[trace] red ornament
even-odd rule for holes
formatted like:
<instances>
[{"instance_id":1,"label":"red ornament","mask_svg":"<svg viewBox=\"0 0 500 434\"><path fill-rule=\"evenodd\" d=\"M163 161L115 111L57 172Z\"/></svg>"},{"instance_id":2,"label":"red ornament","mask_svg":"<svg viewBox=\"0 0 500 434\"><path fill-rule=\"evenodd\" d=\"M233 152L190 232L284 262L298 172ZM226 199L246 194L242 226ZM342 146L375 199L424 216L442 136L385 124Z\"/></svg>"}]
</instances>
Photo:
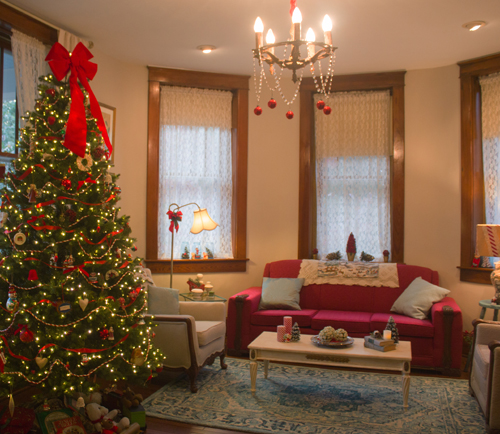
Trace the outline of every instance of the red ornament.
<instances>
[{"instance_id":1,"label":"red ornament","mask_svg":"<svg viewBox=\"0 0 500 434\"><path fill-rule=\"evenodd\" d=\"M77 215L75 211L70 209L67 209L65 212L65 217L68 218L69 222L71 223L75 222L76 218Z\"/></svg>"},{"instance_id":2,"label":"red ornament","mask_svg":"<svg viewBox=\"0 0 500 434\"><path fill-rule=\"evenodd\" d=\"M275 100L272 98L271 98L268 103L268 107L272 109L274 109L275 108L277 104L276 100Z\"/></svg>"},{"instance_id":3,"label":"red ornament","mask_svg":"<svg viewBox=\"0 0 500 434\"><path fill-rule=\"evenodd\" d=\"M161 373L163 371L163 367L161 366L160 366L156 368L156 372L159 373Z\"/></svg>"},{"instance_id":4,"label":"red ornament","mask_svg":"<svg viewBox=\"0 0 500 434\"><path fill-rule=\"evenodd\" d=\"M46 94L53 97L54 95L55 97L55 89L51 88L46 90Z\"/></svg>"},{"instance_id":5,"label":"red ornament","mask_svg":"<svg viewBox=\"0 0 500 434\"><path fill-rule=\"evenodd\" d=\"M324 110L322 109L326 106L325 105L324 101L320 100L319 100L316 105L318 110Z\"/></svg>"},{"instance_id":6,"label":"red ornament","mask_svg":"<svg viewBox=\"0 0 500 434\"><path fill-rule=\"evenodd\" d=\"M49 125L53 125L55 123L56 119L54 116L50 116L49 115L48 120Z\"/></svg>"},{"instance_id":7,"label":"red ornament","mask_svg":"<svg viewBox=\"0 0 500 434\"><path fill-rule=\"evenodd\" d=\"M101 339L106 340L107 340L109 336L109 331L107 329L103 329L99 331L99 332Z\"/></svg>"},{"instance_id":8,"label":"red ornament","mask_svg":"<svg viewBox=\"0 0 500 434\"><path fill-rule=\"evenodd\" d=\"M329 106L325 106L323 109L323 111L325 115L329 115L331 112L331 108Z\"/></svg>"},{"instance_id":9,"label":"red ornament","mask_svg":"<svg viewBox=\"0 0 500 434\"><path fill-rule=\"evenodd\" d=\"M61 181L61 185L67 190L70 190L72 185L71 180L65 178Z\"/></svg>"},{"instance_id":10,"label":"red ornament","mask_svg":"<svg viewBox=\"0 0 500 434\"><path fill-rule=\"evenodd\" d=\"M33 341L34 339L34 335L32 331L27 328L24 328L24 329L20 331L20 340L25 343L29 343Z\"/></svg>"},{"instance_id":11,"label":"red ornament","mask_svg":"<svg viewBox=\"0 0 500 434\"><path fill-rule=\"evenodd\" d=\"M262 114L262 108L259 106L257 106L254 110L254 114L258 116Z\"/></svg>"},{"instance_id":12,"label":"red ornament","mask_svg":"<svg viewBox=\"0 0 500 434\"><path fill-rule=\"evenodd\" d=\"M99 148L95 148L92 152L92 155L93 159L97 161L101 160L104 155L105 155L105 150L101 147L97 147Z\"/></svg>"},{"instance_id":13,"label":"red ornament","mask_svg":"<svg viewBox=\"0 0 500 434\"><path fill-rule=\"evenodd\" d=\"M29 281L33 281L38 280L38 278L36 270L35 271L34 269L29 271L28 278Z\"/></svg>"},{"instance_id":14,"label":"red ornament","mask_svg":"<svg viewBox=\"0 0 500 434\"><path fill-rule=\"evenodd\" d=\"M288 111L286 114L287 119L292 119L294 117L294 113L292 111Z\"/></svg>"}]
</instances>

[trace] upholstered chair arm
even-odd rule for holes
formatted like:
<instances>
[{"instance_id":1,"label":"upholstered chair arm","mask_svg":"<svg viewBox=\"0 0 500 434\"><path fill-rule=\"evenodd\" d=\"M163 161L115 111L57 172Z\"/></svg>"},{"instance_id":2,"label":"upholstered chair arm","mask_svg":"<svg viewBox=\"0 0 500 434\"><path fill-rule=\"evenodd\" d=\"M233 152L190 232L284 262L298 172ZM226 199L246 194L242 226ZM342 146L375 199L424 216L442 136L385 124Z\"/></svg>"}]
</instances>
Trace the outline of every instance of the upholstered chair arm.
<instances>
[{"instance_id":1,"label":"upholstered chair arm","mask_svg":"<svg viewBox=\"0 0 500 434\"><path fill-rule=\"evenodd\" d=\"M179 302L179 310L180 314L193 316L197 321L221 321L225 322L226 316L226 310L225 303L221 302Z\"/></svg>"},{"instance_id":2,"label":"upholstered chair arm","mask_svg":"<svg viewBox=\"0 0 500 434\"><path fill-rule=\"evenodd\" d=\"M154 342L162 351L165 357L163 364L168 367L177 367L181 366L187 368L197 364L199 349L198 340L196 330L195 319L189 315L148 315L144 317L153 317L153 321L158 325L152 330L155 334Z\"/></svg>"},{"instance_id":3,"label":"upholstered chair arm","mask_svg":"<svg viewBox=\"0 0 500 434\"><path fill-rule=\"evenodd\" d=\"M488 321L477 319L473 321L474 330L475 330L474 336L475 344L484 345L488 345L492 341L496 340L500 340L500 322Z\"/></svg>"}]
</instances>

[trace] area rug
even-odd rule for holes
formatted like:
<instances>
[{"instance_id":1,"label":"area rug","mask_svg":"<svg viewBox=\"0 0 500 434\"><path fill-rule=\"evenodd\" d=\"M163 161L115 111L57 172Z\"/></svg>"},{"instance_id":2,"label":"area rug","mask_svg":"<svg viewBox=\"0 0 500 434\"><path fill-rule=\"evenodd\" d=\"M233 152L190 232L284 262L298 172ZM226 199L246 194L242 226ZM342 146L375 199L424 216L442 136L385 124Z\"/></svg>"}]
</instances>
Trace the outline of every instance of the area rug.
<instances>
[{"instance_id":1,"label":"area rug","mask_svg":"<svg viewBox=\"0 0 500 434\"><path fill-rule=\"evenodd\" d=\"M255 433L339 434L382 433L406 434L421 433L471 434L486 433L483 417L477 402L468 394L468 381L443 378L412 376L409 397L409 409L403 409L401 376L397 374L365 373L276 364L270 364L268 379L264 379L263 367L260 363L257 378L257 391L254 395L250 391L249 360L227 359L228 370L221 370L217 361L213 366L204 368L199 374L197 384L200 391L191 394L187 376L180 376L143 401L148 416L199 425Z\"/></svg>"}]
</instances>

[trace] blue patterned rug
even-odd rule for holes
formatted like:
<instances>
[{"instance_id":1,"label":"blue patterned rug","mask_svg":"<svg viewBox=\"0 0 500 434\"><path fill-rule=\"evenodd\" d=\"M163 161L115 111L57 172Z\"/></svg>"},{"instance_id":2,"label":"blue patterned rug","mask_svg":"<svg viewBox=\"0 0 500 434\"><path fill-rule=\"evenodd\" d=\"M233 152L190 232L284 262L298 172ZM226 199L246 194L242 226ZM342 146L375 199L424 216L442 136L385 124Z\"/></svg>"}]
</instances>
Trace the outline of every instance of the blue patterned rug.
<instances>
[{"instance_id":1,"label":"blue patterned rug","mask_svg":"<svg viewBox=\"0 0 500 434\"><path fill-rule=\"evenodd\" d=\"M189 382L186 376L180 376L146 399L143 403L148 416L198 425L256 433L339 434L383 433L406 434L422 433L429 434L469 434L486 433L483 416L477 403L469 394L467 380L412 376L409 397L409 409L403 410L401 375L395 374L361 373L274 364L270 364L268 379L263 378L263 365L259 364L256 395L250 392L249 361L237 359L227 359L228 370L221 370L217 360L212 367L205 367L198 376L198 393L192 394L189 389Z\"/></svg>"}]
</instances>

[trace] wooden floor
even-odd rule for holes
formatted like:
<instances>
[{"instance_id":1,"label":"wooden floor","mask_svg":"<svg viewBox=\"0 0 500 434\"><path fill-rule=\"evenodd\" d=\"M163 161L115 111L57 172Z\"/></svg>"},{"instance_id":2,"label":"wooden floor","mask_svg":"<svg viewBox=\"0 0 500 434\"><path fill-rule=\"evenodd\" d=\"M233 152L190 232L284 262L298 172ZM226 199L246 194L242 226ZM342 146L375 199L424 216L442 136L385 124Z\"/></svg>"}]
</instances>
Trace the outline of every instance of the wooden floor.
<instances>
[{"instance_id":1,"label":"wooden floor","mask_svg":"<svg viewBox=\"0 0 500 434\"><path fill-rule=\"evenodd\" d=\"M212 428L171 421L149 417L147 417L147 429L146 434L241 434L241 431L236 431ZM133 386L132 389L135 393L141 393L145 398L158 390L170 381L175 378L174 374L162 372L159 376L150 381L146 387ZM21 402L25 399L30 399L33 395L33 389L27 388L14 394L14 398L17 403ZM427 376L444 377L435 371L429 370L422 370L412 369L411 376ZM466 360L463 358L461 377L452 377L455 378L468 379L468 373L463 372ZM0 409L7 405L7 399L0 402ZM329 369L346 369L344 368L330 368ZM127 386L119 384L120 388ZM215 365L219 362L217 358Z\"/></svg>"}]
</instances>

